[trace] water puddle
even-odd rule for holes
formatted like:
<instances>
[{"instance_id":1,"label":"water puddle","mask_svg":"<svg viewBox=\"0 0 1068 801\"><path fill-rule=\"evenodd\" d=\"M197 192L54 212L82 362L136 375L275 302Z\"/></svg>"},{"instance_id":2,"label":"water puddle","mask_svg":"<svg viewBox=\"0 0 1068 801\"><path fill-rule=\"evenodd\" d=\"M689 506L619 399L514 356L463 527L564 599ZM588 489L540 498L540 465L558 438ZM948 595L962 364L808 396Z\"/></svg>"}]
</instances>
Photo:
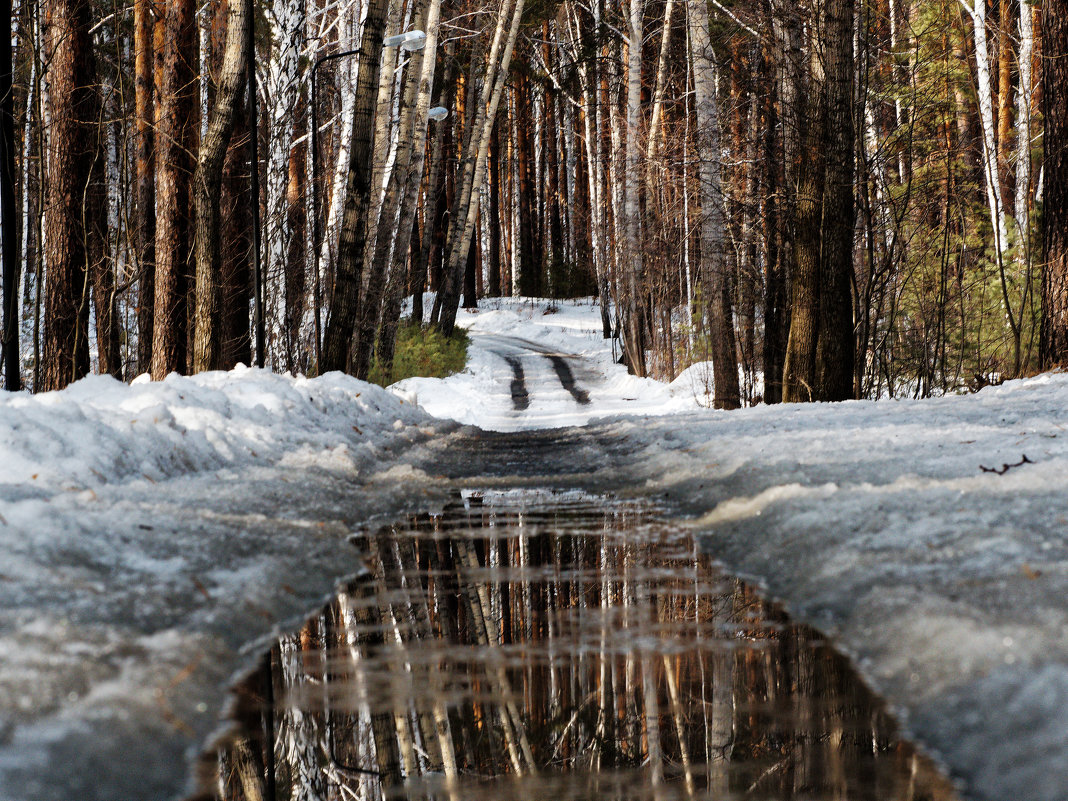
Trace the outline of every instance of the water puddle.
<instances>
[{"instance_id":1,"label":"water puddle","mask_svg":"<svg viewBox=\"0 0 1068 801\"><path fill-rule=\"evenodd\" d=\"M228 800L407 798L474 801L601 799L647 801L682 799L859 799L906 801L954 799L953 787L914 748L896 737L894 722L846 661L810 628L795 624L745 584L718 571L686 532L666 525L649 505L571 493L518 491L466 493L440 515L417 517L388 529L358 534L368 571L297 632L278 641L262 671L238 691L238 716L248 724L212 761L216 797Z\"/></svg>"}]
</instances>

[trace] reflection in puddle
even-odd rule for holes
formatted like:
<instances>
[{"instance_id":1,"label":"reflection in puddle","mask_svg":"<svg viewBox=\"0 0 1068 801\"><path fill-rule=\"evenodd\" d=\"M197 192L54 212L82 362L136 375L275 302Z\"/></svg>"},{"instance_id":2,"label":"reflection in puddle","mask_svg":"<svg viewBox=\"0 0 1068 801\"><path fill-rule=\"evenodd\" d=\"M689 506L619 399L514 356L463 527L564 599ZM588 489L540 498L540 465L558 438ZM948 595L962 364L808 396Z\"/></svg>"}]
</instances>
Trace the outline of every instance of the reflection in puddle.
<instances>
[{"instance_id":1,"label":"reflection in puddle","mask_svg":"<svg viewBox=\"0 0 1068 801\"><path fill-rule=\"evenodd\" d=\"M254 724L218 755L215 793L222 799L377 799L390 796L458 801L474 799L636 799L712 798L917 800L954 798L952 787L911 746L898 740L883 704L862 685L845 659L821 642L815 630L791 623L745 584L720 574L686 532L670 528L646 505L583 495L524 492L466 494L440 516L425 516L356 538L370 570L299 631L278 641L266 669L239 692L239 717ZM275 747L268 755L263 731L271 731Z\"/></svg>"}]
</instances>

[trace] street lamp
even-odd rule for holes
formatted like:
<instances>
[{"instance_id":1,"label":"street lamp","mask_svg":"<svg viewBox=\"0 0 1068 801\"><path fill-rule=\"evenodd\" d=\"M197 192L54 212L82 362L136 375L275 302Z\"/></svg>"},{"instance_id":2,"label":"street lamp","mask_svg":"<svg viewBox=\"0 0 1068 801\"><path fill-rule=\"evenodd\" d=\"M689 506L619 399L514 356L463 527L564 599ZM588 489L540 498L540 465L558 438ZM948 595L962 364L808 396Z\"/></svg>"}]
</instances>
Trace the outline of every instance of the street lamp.
<instances>
[{"instance_id":1,"label":"street lamp","mask_svg":"<svg viewBox=\"0 0 1068 801\"><path fill-rule=\"evenodd\" d=\"M425 32L418 30L410 30L410 31L385 38L383 42L385 47L400 47L405 50L409 51L420 50L425 46L426 38Z\"/></svg>"},{"instance_id":2,"label":"street lamp","mask_svg":"<svg viewBox=\"0 0 1068 801\"><path fill-rule=\"evenodd\" d=\"M322 325L321 316L321 307L322 303L320 282L319 259L321 244L319 193L313 190L312 195L313 232L314 298L315 347L317 368L321 370ZM319 67L326 62L358 54L359 49L352 49L322 56L315 61L310 73L311 87L311 182L318 180L318 119L317 76ZM386 37L383 41L383 47L398 47L409 51L421 49L425 46L426 34L419 30L412 30L402 34ZM431 119L442 119L448 112L443 109L445 114Z\"/></svg>"}]
</instances>

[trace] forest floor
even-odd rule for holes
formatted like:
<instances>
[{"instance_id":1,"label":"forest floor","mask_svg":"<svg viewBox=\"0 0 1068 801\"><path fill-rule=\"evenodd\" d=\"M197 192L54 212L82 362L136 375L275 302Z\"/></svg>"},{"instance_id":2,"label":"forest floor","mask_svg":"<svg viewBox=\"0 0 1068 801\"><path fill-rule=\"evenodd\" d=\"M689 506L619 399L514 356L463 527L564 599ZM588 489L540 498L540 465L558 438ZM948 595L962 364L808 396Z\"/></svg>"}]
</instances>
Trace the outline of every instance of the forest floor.
<instances>
[{"instance_id":1,"label":"forest floor","mask_svg":"<svg viewBox=\"0 0 1068 801\"><path fill-rule=\"evenodd\" d=\"M246 370L124 385L107 378L88 378L61 392L0 400L0 797L7 799L178 799L192 788L191 766L221 721L232 679L252 666L277 631L291 629L329 595L339 578L361 571L360 554L345 541L361 525L442 505L457 486L578 488L625 497L651 497L697 534L706 550L729 570L753 581L800 619L828 634L896 713L905 730L960 782L964 798L1060 799L1068 787L1068 433L1068 375L1045 375L964 396L930 400L771 406L721 413L704 408L704 384L694 370L671 385L628 377L599 335L599 312L587 303L502 302L459 318L474 334L468 371L445 380L411 379L389 392L336 374L309 380Z\"/></svg>"}]
</instances>

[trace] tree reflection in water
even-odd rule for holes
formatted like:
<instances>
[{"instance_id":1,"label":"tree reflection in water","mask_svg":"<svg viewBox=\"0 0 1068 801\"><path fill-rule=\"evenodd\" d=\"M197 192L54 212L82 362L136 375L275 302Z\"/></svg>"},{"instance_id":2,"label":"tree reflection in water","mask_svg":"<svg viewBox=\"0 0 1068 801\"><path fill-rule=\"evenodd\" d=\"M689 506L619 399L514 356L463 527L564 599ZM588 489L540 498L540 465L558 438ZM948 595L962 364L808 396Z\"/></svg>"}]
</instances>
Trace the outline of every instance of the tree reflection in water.
<instances>
[{"instance_id":1,"label":"tree reflection in water","mask_svg":"<svg viewBox=\"0 0 1068 801\"><path fill-rule=\"evenodd\" d=\"M567 493L516 491L466 493L442 513L356 537L369 569L296 634L280 639L262 670L238 691L237 717L255 725L231 736L213 764L215 797L236 800L280 799L375 800L387 796L454 801L486 798L666 801L677 798L854 799L905 801L954 798L952 787L908 744L897 739L891 717L844 660L810 628L793 623L745 584L720 573L687 532L668 525L646 504ZM271 730L275 748L267 753L264 730Z\"/></svg>"}]
</instances>

